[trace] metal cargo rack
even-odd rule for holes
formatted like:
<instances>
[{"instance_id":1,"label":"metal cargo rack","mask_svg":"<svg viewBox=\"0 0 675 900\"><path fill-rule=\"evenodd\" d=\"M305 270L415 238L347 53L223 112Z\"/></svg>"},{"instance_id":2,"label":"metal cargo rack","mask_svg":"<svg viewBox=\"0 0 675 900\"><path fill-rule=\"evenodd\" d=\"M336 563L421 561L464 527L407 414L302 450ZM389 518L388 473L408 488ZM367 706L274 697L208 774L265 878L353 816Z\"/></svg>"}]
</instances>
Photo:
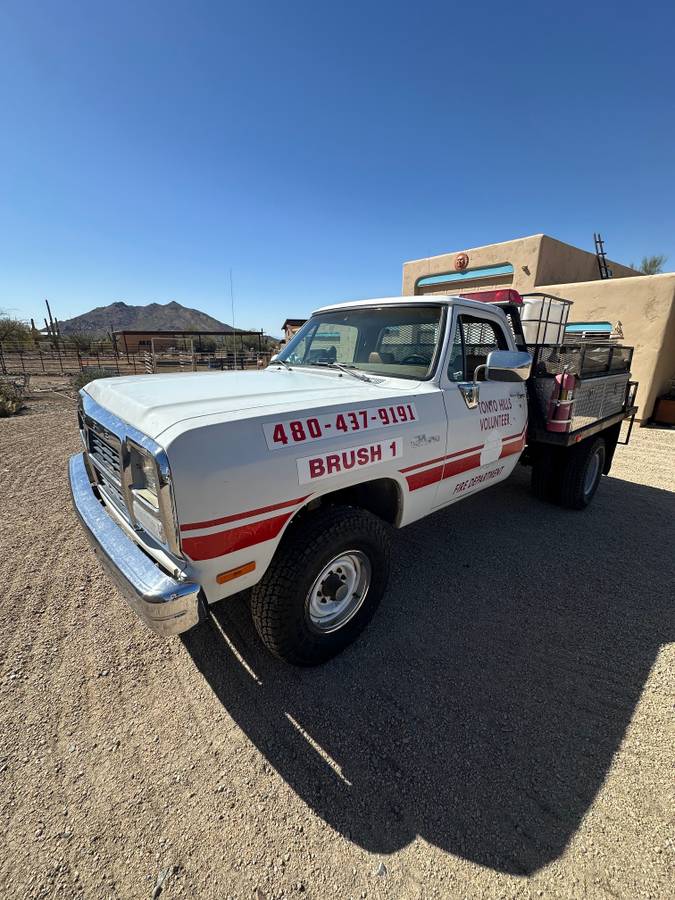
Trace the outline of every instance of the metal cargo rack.
<instances>
[{"instance_id":1,"label":"metal cargo rack","mask_svg":"<svg viewBox=\"0 0 675 900\"><path fill-rule=\"evenodd\" d=\"M574 343L570 342L559 345L528 345L527 349L533 357L532 373L536 377L561 374L566 371L582 379L630 372L634 348L605 342L584 342Z\"/></svg>"},{"instance_id":2,"label":"metal cargo rack","mask_svg":"<svg viewBox=\"0 0 675 900\"><path fill-rule=\"evenodd\" d=\"M593 344L553 346L538 346L528 348L534 359L531 377L527 384L529 413L528 442L546 443L561 446L570 446L625 420L629 420L628 430L622 444L628 444L637 411L635 400L638 383L630 379L630 367L633 351L632 347L609 346ZM576 375L577 381L574 398L571 402L573 409L569 432L550 432L546 426L548 406L555 386L555 376L566 372Z\"/></svg>"}]
</instances>

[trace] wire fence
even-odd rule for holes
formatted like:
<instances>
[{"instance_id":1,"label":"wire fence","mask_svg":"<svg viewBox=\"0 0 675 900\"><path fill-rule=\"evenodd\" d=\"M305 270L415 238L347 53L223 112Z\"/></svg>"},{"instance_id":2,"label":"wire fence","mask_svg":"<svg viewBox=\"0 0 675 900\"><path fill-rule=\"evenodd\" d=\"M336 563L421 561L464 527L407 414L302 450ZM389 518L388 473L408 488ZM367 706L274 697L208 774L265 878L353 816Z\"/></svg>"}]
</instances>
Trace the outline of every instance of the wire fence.
<instances>
[{"instance_id":1,"label":"wire fence","mask_svg":"<svg viewBox=\"0 0 675 900\"><path fill-rule=\"evenodd\" d=\"M159 372L176 372L264 368L269 363L271 352L196 351L187 349L157 351L153 350L125 353L112 350L83 350L67 347L46 349L20 348L0 342L0 375L71 375L99 371L111 376L135 374L151 374Z\"/></svg>"}]
</instances>

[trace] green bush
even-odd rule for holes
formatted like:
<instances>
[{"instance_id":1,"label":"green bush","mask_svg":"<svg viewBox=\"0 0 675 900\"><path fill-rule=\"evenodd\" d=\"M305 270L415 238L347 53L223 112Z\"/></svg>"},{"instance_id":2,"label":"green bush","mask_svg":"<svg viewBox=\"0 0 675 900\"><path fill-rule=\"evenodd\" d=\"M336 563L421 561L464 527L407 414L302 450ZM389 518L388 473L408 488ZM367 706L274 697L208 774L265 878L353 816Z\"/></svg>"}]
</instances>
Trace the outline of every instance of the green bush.
<instances>
[{"instance_id":1,"label":"green bush","mask_svg":"<svg viewBox=\"0 0 675 900\"><path fill-rule=\"evenodd\" d=\"M25 408L25 393L23 389L17 385L10 382L0 382L0 418L8 417L16 414Z\"/></svg>"},{"instance_id":2,"label":"green bush","mask_svg":"<svg viewBox=\"0 0 675 900\"><path fill-rule=\"evenodd\" d=\"M91 368L72 377L72 385L78 391L93 380L104 378L109 378L117 375L116 371L100 368L99 369Z\"/></svg>"}]
</instances>

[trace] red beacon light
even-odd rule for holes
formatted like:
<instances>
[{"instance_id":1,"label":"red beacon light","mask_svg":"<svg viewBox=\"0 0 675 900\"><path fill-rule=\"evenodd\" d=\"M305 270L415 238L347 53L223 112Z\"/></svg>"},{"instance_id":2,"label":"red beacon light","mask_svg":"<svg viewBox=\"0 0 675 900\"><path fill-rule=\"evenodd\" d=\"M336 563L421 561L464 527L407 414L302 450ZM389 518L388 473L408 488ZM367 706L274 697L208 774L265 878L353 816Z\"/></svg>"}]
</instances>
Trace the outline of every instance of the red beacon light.
<instances>
[{"instance_id":1,"label":"red beacon light","mask_svg":"<svg viewBox=\"0 0 675 900\"><path fill-rule=\"evenodd\" d=\"M498 290L482 291L466 293L462 293L459 295L463 298L491 304L510 304L523 305L523 299L519 292L513 289L500 289Z\"/></svg>"}]
</instances>

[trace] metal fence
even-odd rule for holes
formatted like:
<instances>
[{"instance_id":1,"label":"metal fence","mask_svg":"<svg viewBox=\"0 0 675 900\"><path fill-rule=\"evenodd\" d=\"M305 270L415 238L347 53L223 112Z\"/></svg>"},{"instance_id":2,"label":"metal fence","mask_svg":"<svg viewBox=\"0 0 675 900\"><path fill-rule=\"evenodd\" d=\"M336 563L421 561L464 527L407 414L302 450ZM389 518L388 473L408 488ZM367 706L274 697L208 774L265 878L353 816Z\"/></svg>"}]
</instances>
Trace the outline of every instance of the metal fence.
<instances>
[{"instance_id":1,"label":"metal fence","mask_svg":"<svg viewBox=\"0 0 675 900\"><path fill-rule=\"evenodd\" d=\"M269 363L270 353L199 352L188 350L147 351L135 353L117 353L111 350L98 350L86 351L68 347L50 349L20 348L0 342L0 374L11 375L73 375L101 370L110 376L148 373L246 369L262 368Z\"/></svg>"}]
</instances>

